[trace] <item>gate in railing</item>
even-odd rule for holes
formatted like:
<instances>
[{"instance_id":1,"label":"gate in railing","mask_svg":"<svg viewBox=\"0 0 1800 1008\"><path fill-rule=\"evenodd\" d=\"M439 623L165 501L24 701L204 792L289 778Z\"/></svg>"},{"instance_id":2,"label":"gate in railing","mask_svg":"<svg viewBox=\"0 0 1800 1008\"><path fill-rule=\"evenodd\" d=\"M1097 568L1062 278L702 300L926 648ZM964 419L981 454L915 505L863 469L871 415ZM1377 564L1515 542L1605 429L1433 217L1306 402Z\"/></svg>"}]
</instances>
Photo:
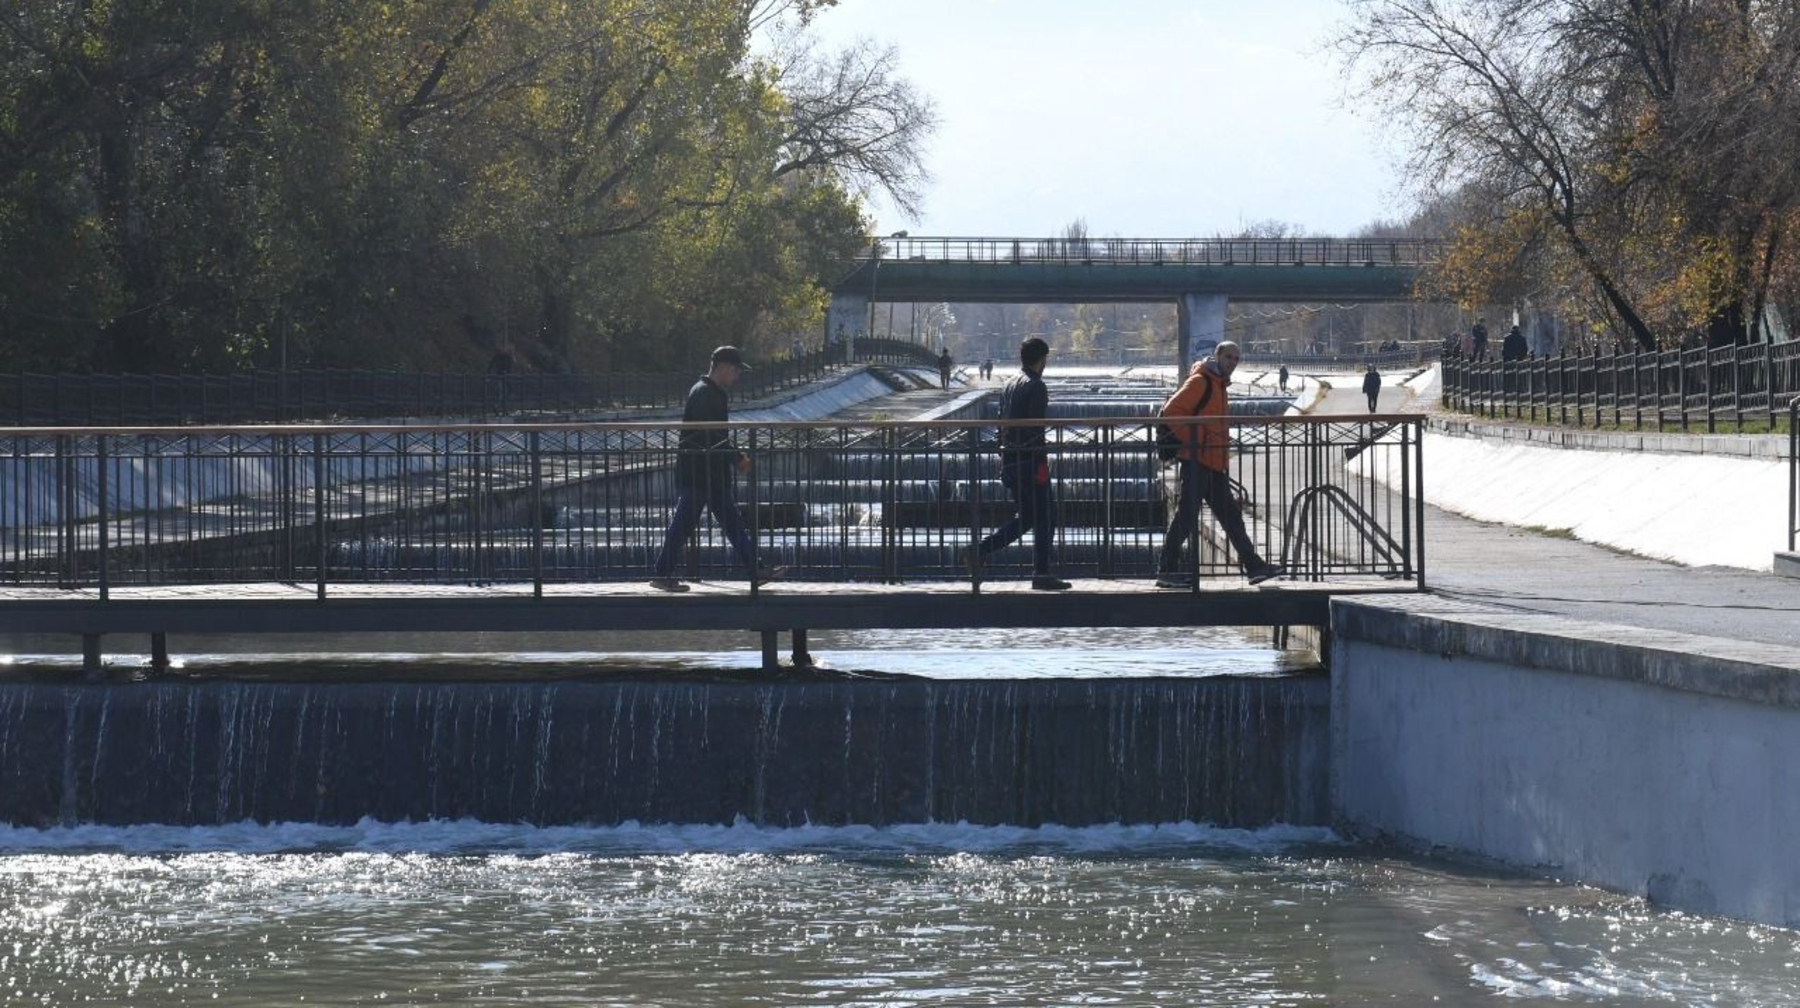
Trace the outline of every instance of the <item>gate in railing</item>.
<instances>
[{"instance_id":1,"label":"gate in railing","mask_svg":"<svg viewBox=\"0 0 1800 1008\"><path fill-rule=\"evenodd\" d=\"M100 590L212 583L281 582L312 586L322 598L331 586L374 583L546 585L647 579L668 520L682 425L643 424L474 425L0 430L0 584ZM752 467L735 489L759 561L786 564L800 580L887 582L960 578L958 550L1011 515L1010 495L1000 479L994 422L937 421L889 423L773 423L728 425ZM1422 470L1419 417L1232 417L1233 476L1244 489L1252 537L1266 558L1286 557L1307 578L1384 577L1424 585ZM1064 576L1152 578L1171 509L1150 418L1051 421L1046 426L1058 521L1055 561ZM745 582L744 567L714 530L701 532L681 576ZM1223 545L1208 545L1185 562L1202 575L1237 576L1237 566ZM1029 574L1029 547L996 554L987 569L994 578ZM1223 543L1206 516L1205 543Z\"/></svg>"},{"instance_id":2,"label":"gate in railing","mask_svg":"<svg viewBox=\"0 0 1800 1008\"><path fill-rule=\"evenodd\" d=\"M1800 339L1781 343L1607 355L1584 354L1505 362L1472 362L1456 356L1444 359L1444 394L1448 405L1468 412L1599 427L1605 425L1683 429L1703 423L1708 433L1729 422L1741 430L1753 422L1774 427L1790 399L1800 394Z\"/></svg>"}]
</instances>

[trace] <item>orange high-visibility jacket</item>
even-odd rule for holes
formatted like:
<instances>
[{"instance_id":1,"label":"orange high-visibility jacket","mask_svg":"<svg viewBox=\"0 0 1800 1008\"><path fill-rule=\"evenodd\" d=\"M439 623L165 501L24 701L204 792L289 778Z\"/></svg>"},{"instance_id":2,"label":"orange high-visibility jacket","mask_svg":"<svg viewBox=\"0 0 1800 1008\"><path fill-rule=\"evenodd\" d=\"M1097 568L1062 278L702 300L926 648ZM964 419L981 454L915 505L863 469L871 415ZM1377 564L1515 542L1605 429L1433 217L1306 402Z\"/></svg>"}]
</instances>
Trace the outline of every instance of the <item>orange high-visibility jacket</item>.
<instances>
[{"instance_id":1,"label":"orange high-visibility jacket","mask_svg":"<svg viewBox=\"0 0 1800 1008\"><path fill-rule=\"evenodd\" d=\"M1171 428L1184 445L1178 452L1179 458L1198 462L1207 468L1222 472L1227 470L1228 426L1224 418L1228 415L1227 382L1204 367L1205 360L1193 365L1185 381L1165 403L1158 414L1163 418L1176 419L1194 416L1208 385L1213 387L1197 415L1216 419L1191 425L1170 424Z\"/></svg>"}]
</instances>

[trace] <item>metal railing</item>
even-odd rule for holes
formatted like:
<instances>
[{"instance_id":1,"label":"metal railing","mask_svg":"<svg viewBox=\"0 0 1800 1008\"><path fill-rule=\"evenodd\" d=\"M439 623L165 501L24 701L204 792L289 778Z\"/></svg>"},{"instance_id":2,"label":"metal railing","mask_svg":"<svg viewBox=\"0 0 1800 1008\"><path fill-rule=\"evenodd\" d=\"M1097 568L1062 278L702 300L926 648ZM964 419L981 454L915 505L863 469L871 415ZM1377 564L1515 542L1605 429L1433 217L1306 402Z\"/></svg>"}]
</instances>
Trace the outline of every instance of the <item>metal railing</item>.
<instances>
[{"instance_id":1,"label":"metal railing","mask_svg":"<svg viewBox=\"0 0 1800 1008\"><path fill-rule=\"evenodd\" d=\"M0 421L17 426L101 426L252 423L354 418L493 417L527 412L570 413L681 406L696 372L571 375L537 374L469 374L312 369L201 375L71 374L0 374ZM733 392L740 401L769 395L819 380L850 364L840 343L794 357L753 363ZM900 340L858 339L853 362L935 368L937 359L926 347Z\"/></svg>"},{"instance_id":2,"label":"metal railing","mask_svg":"<svg viewBox=\"0 0 1800 1008\"><path fill-rule=\"evenodd\" d=\"M649 577L669 519L682 424L500 424L474 425L0 430L0 585L96 589L102 598L128 587L267 582L309 586L323 598L331 586L379 583L529 585L642 580ZM794 578L848 583L960 579L959 550L1012 515L1011 498L1002 484L994 421L726 424L753 467L737 481L737 497L759 561L788 565ZM1287 558L1306 579L1377 576L1423 584L1423 472L1419 417L1232 417L1233 476L1243 489L1250 532L1265 558ZM1153 418L1051 421L1046 424L1057 516L1056 570L1065 576L1153 577L1171 508L1169 475L1156 458ZM745 569L710 523L704 523L679 576L746 583ZM1182 566L1207 576L1237 576L1235 561L1204 508L1202 546ZM1023 543L991 557L987 577L1026 576L1033 550ZM1333 507L1293 508L1293 504L1329 492Z\"/></svg>"},{"instance_id":3,"label":"metal railing","mask_svg":"<svg viewBox=\"0 0 1800 1008\"><path fill-rule=\"evenodd\" d=\"M1708 432L1715 432L1721 422L1734 423L1740 431L1753 420L1774 428L1786 403L1800 392L1800 339L1779 343L1607 355L1583 354L1504 362L1445 357L1443 386L1446 405L1466 412L1588 426L1676 427L1685 431L1702 422Z\"/></svg>"},{"instance_id":4,"label":"metal railing","mask_svg":"<svg viewBox=\"0 0 1800 1008\"><path fill-rule=\"evenodd\" d=\"M913 261L1000 264L1235 266L1420 266L1436 260L1442 243L1434 240L1313 238L1287 239L1024 238L1020 237L873 237L858 255L858 260Z\"/></svg>"},{"instance_id":5,"label":"metal railing","mask_svg":"<svg viewBox=\"0 0 1800 1008\"><path fill-rule=\"evenodd\" d=\"M1362 370L1372 363L1379 369L1421 366L1439 359L1442 347L1434 342L1410 345L1400 350L1363 353L1309 354L1290 354L1253 349L1243 352L1244 361L1261 366L1284 364L1294 371L1352 368Z\"/></svg>"},{"instance_id":6,"label":"metal railing","mask_svg":"<svg viewBox=\"0 0 1800 1008\"><path fill-rule=\"evenodd\" d=\"M1792 552L1800 548L1800 395L1796 395L1790 403L1788 413L1789 441L1788 451L1790 475L1788 550Z\"/></svg>"}]
</instances>

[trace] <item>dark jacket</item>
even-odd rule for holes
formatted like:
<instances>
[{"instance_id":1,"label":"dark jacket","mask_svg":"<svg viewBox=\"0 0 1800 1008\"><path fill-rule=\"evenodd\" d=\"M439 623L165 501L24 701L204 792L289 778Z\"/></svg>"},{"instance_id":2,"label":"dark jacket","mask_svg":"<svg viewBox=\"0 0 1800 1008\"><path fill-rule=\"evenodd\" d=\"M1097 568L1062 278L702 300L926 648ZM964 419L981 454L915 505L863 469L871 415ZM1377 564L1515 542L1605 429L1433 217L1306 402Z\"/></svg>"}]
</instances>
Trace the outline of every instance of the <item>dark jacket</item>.
<instances>
[{"instance_id":1,"label":"dark jacket","mask_svg":"<svg viewBox=\"0 0 1800 1008\"><path fill-rule=\"evenodd\" d=\"M1000 420L1041 420L1047 416L1048 392L1042 377L1023 370L1003 387L1000 398ZM1031 464L1046 458L1046 434L1043 426L1002 427L1000 431L1001 461L1004 466Z\"/></svg>"},{"instance_id":2,"label":"dark jacket","mask_svg":"<svg viewBox=\"0 0 1800 1008\"><path fill-rule=\"evenodd\" d=\"M1370 370L1365 373L1362 383L1362 390L1367 395L1377 394L1381 389L1382 377L1378 371Z\"/></svg>"},{"instance_id":3,"label":"dark jacket","mask_svg":"<svg viewBox=\"0 0 1800 1008\"><path fill-rule=\"evenodd\" d=\"M697 487L729 480L740 452L726 429L684 430L680 434L677 467L677 483L683 487ZM725 389L703 376L690 389L682 416L683 423L721 423L729 420L728 396Z\"/></svg>"},{"instance_id":4,"label":"dark jacket","mask_svg":"<svg viewBox=\"0 0 1800 1008\"><path fill-rule=\"evenodd\" d=\"M1528 355L1528 348L1526 340L1519 328L1515 326L1505 336L1502 343L1502 361L1524 360Z\"/></svg>"}]
</instances>

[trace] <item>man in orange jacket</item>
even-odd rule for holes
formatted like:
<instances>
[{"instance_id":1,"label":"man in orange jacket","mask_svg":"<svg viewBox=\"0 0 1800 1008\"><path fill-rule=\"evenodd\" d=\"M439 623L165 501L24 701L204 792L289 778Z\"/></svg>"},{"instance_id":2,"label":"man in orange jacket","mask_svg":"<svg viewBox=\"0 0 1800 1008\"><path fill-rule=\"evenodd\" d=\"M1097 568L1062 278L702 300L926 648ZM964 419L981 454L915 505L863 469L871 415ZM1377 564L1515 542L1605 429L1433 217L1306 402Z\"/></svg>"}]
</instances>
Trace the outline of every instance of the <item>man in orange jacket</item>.
<instances>
[{"instance_id":1,"label":"man in orange jacket","mask_svg":"<svg viewBox=\"0 0 1800 1008\"><path fill-rule=\"evenodd\" d=\"M1179 570L1181 551L1189 536L1195 535L1199 504L1204 499L1229 539L1243 572L1253 585L1286 574L1286 568L1263 559L1248 534L1228 476L1228 389L1230 378L1242 357L1238 345L1228 341L1218 344L1212 355L1194 364L1185 381L1159 411L1163 419L1210 418L1197 424L1169 424L1182 444L1177 453L1181 488L1178 505L1168 528L1159 559L1157 586L1162 587L1192 587L1191 577Z\"/></svg>"}]
</instances>

